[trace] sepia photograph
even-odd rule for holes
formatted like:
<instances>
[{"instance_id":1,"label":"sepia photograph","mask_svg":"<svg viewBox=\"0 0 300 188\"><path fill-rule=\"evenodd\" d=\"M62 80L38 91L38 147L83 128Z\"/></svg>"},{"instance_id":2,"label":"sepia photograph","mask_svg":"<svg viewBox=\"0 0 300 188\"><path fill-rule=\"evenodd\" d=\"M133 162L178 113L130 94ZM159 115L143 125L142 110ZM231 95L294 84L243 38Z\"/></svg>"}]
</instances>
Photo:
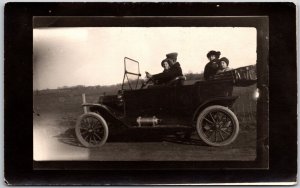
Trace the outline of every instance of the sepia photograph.
<instances>
[{"instance_id":1,"label":"sepia photograph","mask_svg":"<svg viewBox=\"0 0 300 188\"><path fill-rule=\"evenodd\" d=\"M297 181L297 89L296 4L287 2L260 3L218 2L146 2L125 3L92 2L62 3L58 2L38 3L12 3L5 3L4 24L4 182L8 185L53 185L106 186L193 185L295 185Z\"/></svg>"},{"instance_id":2,"label":"sepia photograph","mask_svg":"<svg viewBox=\"0 0 300 188\"><path fill-rule=\"evenodd\" d=\"M259 97L259 91L257 87L257 29L253 27L46 27L38 26L33 29L33 149L35 161L72 160L95 161L255 161L257 156L257 101ZM36 20L42 22L43 17Z\"/></svg>"}]
</instances>

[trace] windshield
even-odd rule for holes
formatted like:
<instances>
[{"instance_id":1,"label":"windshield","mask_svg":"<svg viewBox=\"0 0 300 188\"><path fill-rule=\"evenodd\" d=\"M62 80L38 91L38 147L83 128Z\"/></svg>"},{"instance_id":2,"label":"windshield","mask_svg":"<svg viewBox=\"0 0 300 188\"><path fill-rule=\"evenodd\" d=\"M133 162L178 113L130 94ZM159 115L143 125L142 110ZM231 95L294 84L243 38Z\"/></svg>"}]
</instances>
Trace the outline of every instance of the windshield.
<instances>
[{"instance_id":1,"label":"windshield","mask_svg":"<svg viewBox=\"0 0 300 188\"><path fill-rule=\"evenodd\" d=\"M129 90L136 89L137 89L140 84L141 84L139 79L140 75L141 77L139 67L139 62L130 58L126 57L124 59L124 74L122 86L122 90L131 89Z\"/></svg>"}]
</instances>

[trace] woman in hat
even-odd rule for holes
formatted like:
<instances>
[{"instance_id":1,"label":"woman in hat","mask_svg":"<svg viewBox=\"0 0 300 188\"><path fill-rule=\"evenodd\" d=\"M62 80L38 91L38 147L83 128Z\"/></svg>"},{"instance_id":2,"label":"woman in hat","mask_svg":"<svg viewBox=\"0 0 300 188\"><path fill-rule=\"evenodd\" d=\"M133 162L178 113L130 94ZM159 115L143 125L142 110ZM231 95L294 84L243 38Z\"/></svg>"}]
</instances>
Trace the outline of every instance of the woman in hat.
<instances>
[{"instance_id":1,"label":"woman in hat","mask_svg":"<svg viewBox=\"0 0 300 188\"><path fill-rule=\"evenodd\" d=\"M217 74L223 72L231 70L228 66L229 64L229 60L225 57L223 57L219 59L219 63L218 64L219 68L218 69Z\"/></svg>"},{"instance_id":2,"label":"woman in hat","mask_svg":"<svg viewBox=\"0 0 300 188\"><path fill-rule=\"evenodd\" d=\"M207 80L211 78L217 73L219 65L218 66L219 58L221 54L219 51L215 51L211 50L213 51L208 52L207 57L209 60L209 61L206 65L204 71L204 79Z\"/></svg>"}]
</instances>

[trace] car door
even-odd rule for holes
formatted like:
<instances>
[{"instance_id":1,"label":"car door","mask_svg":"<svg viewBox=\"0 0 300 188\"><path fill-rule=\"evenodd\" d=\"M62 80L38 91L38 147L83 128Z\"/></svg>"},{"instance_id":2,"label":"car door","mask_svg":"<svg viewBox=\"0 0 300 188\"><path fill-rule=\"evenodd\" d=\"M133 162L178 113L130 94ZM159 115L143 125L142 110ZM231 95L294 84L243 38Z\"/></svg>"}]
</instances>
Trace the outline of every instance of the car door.
<instances>
[{"instance_id":1,"label":"car door","mask_svg":"<svg viewBox=\"0 0 300 188\"><path fill-rule=\"evenodd\" d=\"M131 117L137 117L141 116L144 117L150 117L154 116L158 117L167 116L171 115L173 112L174 102L176 92L175 91L175 87L159 86L158 87L148 88L149 89L129 90L124 92L125 111L125 115Z\"/></svg>"}]
</instances>

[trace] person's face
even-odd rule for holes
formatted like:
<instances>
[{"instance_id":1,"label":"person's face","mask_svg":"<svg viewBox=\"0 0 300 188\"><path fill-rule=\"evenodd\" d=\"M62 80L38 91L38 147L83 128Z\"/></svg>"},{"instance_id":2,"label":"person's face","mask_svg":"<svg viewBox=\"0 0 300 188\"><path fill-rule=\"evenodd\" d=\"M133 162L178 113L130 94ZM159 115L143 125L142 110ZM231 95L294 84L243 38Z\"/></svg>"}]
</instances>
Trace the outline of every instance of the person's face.
<instances>
[{"instance_id":1,"label":"person's face","mask_svg":"<svg viewBox=\"0 0 300 188\"><path fill-rule=\"evenodd\" d=\"M217 58L216 57L215 55L210 55L210 58L209 58L211 61Z\"/></svg>"},{"instance_id":2,"label":"person's face","mask_svg":"<svg viewBox=\"0 0 300 188\"><path fill-rule=\"evenodd\" d=\"M228 66L227 65L225 61L221 61L220 64L221 68L224 69Z\"/></svg>"},{"instance_id":3,"label":"person's face","mask_svg":"<svg viewBox=\"0 0 300 188\"><path fill-rule=\"evenodd\" d=\"M164 62L163 65L164 69L167 70L170 68L169 64L166 62Z\"/></svg>"},{"instance_id":4,"label":"person's face","mask_svg":"<svg viewBox=\"0 0 300 188\"><path fill-rule=\"evenodd\" d=\"M170 58L169 60L173 66L175 63L177 62L175 61L177 60L173 59Z\"/></svg>"}]
</instances>

